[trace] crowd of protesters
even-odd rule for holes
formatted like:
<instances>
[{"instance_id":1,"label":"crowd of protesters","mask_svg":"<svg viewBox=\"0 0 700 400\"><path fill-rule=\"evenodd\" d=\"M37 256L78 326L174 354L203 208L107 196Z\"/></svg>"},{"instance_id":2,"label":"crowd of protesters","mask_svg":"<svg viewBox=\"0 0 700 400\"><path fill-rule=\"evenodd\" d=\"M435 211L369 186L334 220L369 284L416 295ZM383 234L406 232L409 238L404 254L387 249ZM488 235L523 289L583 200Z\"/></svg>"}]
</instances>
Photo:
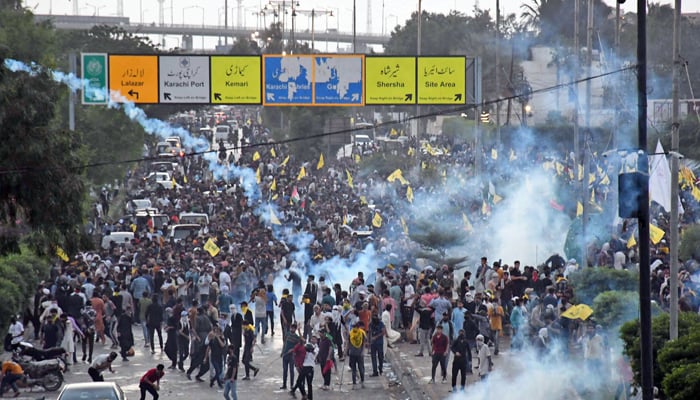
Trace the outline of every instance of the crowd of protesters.
<instances>
[{"instance_id":1,"label":"crowd of protesters","mask_svg":"<svg viewBox=\"0 0 700 400\"><path fill-rule=\"evenodd\" d=\"M420 247L405 235L396 198L406 190L402 185L389 183L377 172L361 174L357 160L362 151L340 160L330 157L322 162L297 159L285 146L272 145L244 151L240 161L222 160L219 166L231 171L246 168L256 172L259 190L253 194L234 174L221 178L212 173L212 165L202 157L186 157L173 178L182 188L177 191L159 190L145 195L169 220L166 226L107 216L113 196L102 194L94 225L101 232L134 231L135 240L97 251L81 253L54 268L51 279L39 286L25 320L33 326L33 336L46 348L62 346L70 355L69 363L81 360L91 364L90 376L96 381L118 356L126 363L139 345L154 354L159 351L167 355L169 369L182 371L184 377L224 388L224 398L236 398L236 383L281 372L283 389L312 400L315 370L322 376L321 390L331 390L331 376L346 358L351 368L352 389L363 389L366 378L382 376L385 350L404 340L415 345L417 357L431 357L433 382L450 378L453 390L465 389L466 375L474 373L485 380L501 348L504 335L508 334L511 350L533 347L544 357L567 352L571 344L581 343L588 366L600 369L605 352L604 334L599 327L561 316L572 305L573 291L566 277L578 267L575 262L554 254L542 267L511 265L482 258L479 264L457 276L452 265L429 266L416 260ZM330 271L314 276L312 268L336 257L357 261L370 243L378 251L364 275L361 271L349 282L335 282ZM177 242L166 239L168 225L177 224L180 212L206 212L210 221L199 233ZM256 349L274 335L282 335L281 368L255 364ZM439 161L423 161L444 170L465 168L475 162L468 146L455 148ZM263 127L249 122L242 133L249 144L269 140ZM482 199L456 199L472 216L481 212ZM291 235L280 235L276 225L311 235L307 243L296 242ZM145 167L131 174L127 192L138 186ZM259 209L264 201L273 204L274 222ZM107 356L95 356L95 343L115 350ZM630 264L629 246L616 247L625 254L625 265ZM370 356L372 373L365 373L365 354ZM433 188L428 184L415 191L429 193ZM380 211L383 220L378 224L373 220ZM141 389L150 393L151 379ZM485 168L498 168L493 160Z\"/></svg>"}]
</instances>

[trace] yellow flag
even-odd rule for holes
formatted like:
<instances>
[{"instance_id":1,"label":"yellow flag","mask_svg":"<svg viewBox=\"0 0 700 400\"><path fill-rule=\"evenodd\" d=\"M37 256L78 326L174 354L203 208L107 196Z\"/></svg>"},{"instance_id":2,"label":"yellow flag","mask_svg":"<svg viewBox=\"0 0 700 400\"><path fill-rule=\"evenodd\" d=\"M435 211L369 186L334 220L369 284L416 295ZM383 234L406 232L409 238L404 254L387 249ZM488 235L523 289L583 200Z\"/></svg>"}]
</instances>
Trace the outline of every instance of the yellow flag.
<instances>
[{"instance_id":1,"label":"yellow flag","mask_svg":"<svg viewBox=\"0 0 700 400\"><path fill-rule=\"evenodd\" d=\"M700 202L700 190L698 187L694 186L693 187L691 191L692 196L698 201Z\"/></svg>"},{"instance_id":2,"label":"yellow flag","mask_svg":"<svg viewBox=\"0 0 700 400\"><path fill-rule=\"evenodd\" d=\"M390 174L387 178L387 181L392 182L393 182L398 179L401 183L403 185L407 185L410 183L402 176L402 172L401 169L396 169L395 171Z\"/></svg>"},{"instance_id":3,"label":"yellow flag","mask_svg":"<svg viewBox=\"0 0 700 400\"><path fill-rule=\"evenodd\" d=\"M277 157L276 156L276 153L274 148L270 148L270 153L273 158Z\"/></svg>"},{"instance_id":4,"label":"yellow flag","mask_svg":"<svg viewBox=\"0 0 700 400\"><path fill-rule=\"evenodd\" d=\"M361 162L361 158L359 154L355 154L355 157L354 158L356 163L359 164Z\"/></svg>"},{"instance_id":5,"label":"yellow flag","mask_svg":"<svg viewBox=\"0 0 700 400\"><path fill-rule=\"evenodd\" d=\"M363 195L364 196L360 196L359 201L360 199L360 204L363 205L367 205L368 203L365 196Z\"/></svg>"},{"instance_id":6,"label":"yellow flag","mask_svg":"<svg viewBox=\"0 0 700 400\"><path fill-rule=\"evenodd\" d=\"M372 220L372 225L376 228L381 228L383 220L382 219L382 218L378 212L375 212L375 214Z\"/></svg>"},{"instance_id":7,"label":"yellow flag","mask_svg":"<svg viewBox=\"0 0 700 400\"><path fill-rule=\"evenodd\" d=\"M481 211L483 215L488 214L488 207L486 202L484 201L482 201L482 206Z\"/></svg>"},{"instance_id":8,"label":"yellow flag","mask_svg":"<svg viewBox=\"0 0 700 400\"><path fill-rule=\"evenodd\" d=\"M321 154L318 161L317 166L317 170L318 170L322 169L324 165L324 161L323 154Z\"/></svg>"},{"instance_id":9,"label":"yellow flag","mask_svg":"<svg viewBox=\"0 0 700 400\"><path fill-rule=\"evenodd\" d=\"M494 194L492 199L494 204L498 204L503 198L500 196L496 194Z\"/></svg>"},{"instance_id":10,"label":"yellow flag","mask_svg":"<svg viewBox=\"0 0 700 400\"><path fill-rule=\"evenodd\" d=\"M408 156L413 156L415 153L415 151L413 147L409 147L407 153Z\"/></svg>"},{"instance_id":11,"label":"yellow flag","mask_svg":"<svg viewBox=\"0 0 700 400\"><path fill-rule=\"evenodd\" d=\"M302 179L306 176L305 168L302 166L298 175L297 178L298 181Z\"/></svg>"},{"instance_id":12,"label":"yellow flag","mask_svg":"<svg viewBox=\"0 0 700 400\"><path fill-rule=\"evenodd\" d=\"M494 147L491 151L491 158L495 160L499 159L498 158L498 153L496 149Z\"/></svg>"},{"instance_id":13,"label":"yellow flag","mask_svg":"<svg viewBox=\"0 0 700 400\"><path fill-rule=\"evenodd\" d=\"M171 180L173 188L174 189L176 187L177 183L174 177L173 176Z\"/></svg>"},{"instance_id":14,"label":"yellow flag","mask_svg":"<svg viewBox=\"0 0 700 400\"><path fill-rule=\"evenodd\" d=\"M288 162L290 158L290 156L287 156L280 165L281 166L286 166L286 165Z\"/></svg>"},{"instance_id":15,"label":"yellow flag","mask_svg":"<svg viewBox=\"0 0 700 400\"><path fill-rule=\"evenodd\" d=\"M408 227L403 217L400 217L400 221L402 228L403 231L405 235L408 235L409 231L408 232Z\"/></svg>"},{"instance_id":16,"label":"yellow flag","mask_svg":"<svg viewBox=\"0 0 700 400\"><path fill-rule=\"evenodd\" d=\"M261 157L258 151L256 151L253 156L252 159L254 161L258 161Z\"/></svg>"},{"instance_id":17,"label":"yellow flag","mask_svg":"<svg viewBox=\"0 0 700 400\"><path fill-rule=\"evenodd\" d=\"M412 203L414 198L413 191L411 187L409 185L406 192L406 197L409 202Z\"/></svg>"},{"instance_id":18,"label":"yellow flag","mask_svg":"<svg viewBox=\"0 0 700 400\"><path fill-rule=\"evenodd\" d=\"M56 246L56 254L62 261L67 262L69 261L69 258L65 252L60 246Z\"/></svg>"},{"instance_id":19,"label":"yellow flag","mask_svg":"<svg viewBox=\"0 0 700 400\"><path fill-rule=\"evenodd\" d=\"M220 251L220 249L213 240L212 238L209 238L203 247L212 257L216 256Z\"/></svg>"},{"instance_id":20,"label":"yellow flag","mask_svg":"<svg viewBox=\"0 0 700 400\"><path fill-rule=\"evenodd\" d=\"M596 178L596 175L593 173L589 173L589 181L588 183L589 185L595 182Z\"/></svg>"},{"instance_id":21,"label":"yellow flag","mask_svg":"<svg viewBox=\"0 0 700 400\"><path fill-rule=\"evenodd\" d=\"M183 181L186 185L188 182L188 180L186 175L184 175L183 177Z\"/></svg>"},{"instance_id":22,"label":"yellow flag","mask_svg":"<svg viewBox=\"0 0 700 400\"><path fill-rule=\"evenodd\" d=\"M629 249L632 248L637 245L637 243L633 233L628 240L627 243L626 247Z\"/></svg>"},{"instance_id":23,"label":"yellow flag","mask_svg":"<svg viewBox=\"0 0 700 400\"><path fill-rule=\"evenodd\" d=\"M651 242L655 245L657 244L661 241L665 234L665 232L661 229L650 223L650 238Z\"/></svg>"},{"instance_id":24,"label":"yellow flag","mask_svg":"<svg viewBox=\"0 0 700 400\"><path fill-rule=\"evenodd\" d=\"M259 185L261 182L261 177L260 166L258 166L258 168L256 170L256 181Z\"/></svg>"},{"instance_id":25,"label":"yellow flag","mask_svg":"<svg viewBox=\"0 0 700 400\"><path fill-rule=\"evenodd\" d=\"M607 174L604 174L600 182L601 185L609 185L611 183L609 178Z\"/></svg>"},{"instance_id":26,"label":"yellow flag","mask_svg":"<svg viewBox=\"0 0 700 400\"><path fill-rule=\"evenodd\" d=\"M272 197L272 200L277 200L279 196L279 195L275 193Z\"/></svg>"},{"instance_id":27,"label":"yellow flag","mask_svg":"<svg viewBox=\"0 0 700 400\"><path fill-rule=\"evenodd\" d=\"M347 181L348 185L350 188L354 188L353 182L353 178L350 172L346 168Z\"/></svg>"},{"instance_id":28,"label":"yellow flag","mask_svg":"<svg viewBox=\"0 0 700 400\"><path fill-rule=\"evenodd\" d=\"M584 174L584 170L582 165L580 163L578 166L578 180L581 181L583 180Z\"/></svg>"},{"instance_id":29,"label":"yellow flag","mask_svg":"<svg viewBox=\"0 0 700 400\"><path fill-rule=\"evenodd\" d=\"M279 220L271 206L270 208L270 223L276 225L281 225L281 221Z\"/></svg>"},{"instance_id":30,"label":"yellow flag","mask_svg":"<svg viewBox=\"0 0 700 400\"><path fill-rule=\"evenodd\" d=\"M274 178L272 183L270 187L271 192L272 191L276 191L277 189L276 178Z\"/></svg>"},{"instance_id":31,"label":"yellow flag","mask_svg":"<svg viewBox=\"0 0 700 400\"><path fill-rule=\"evenodd\" d=\"M473 230L473 227L465 213L462 213L462 218L465 231L470 232L474 231Z\"/></svg>"},{"instance_id":32,"label":"yellow flag","mask_svg":"<svg viewBox=\"0 0 700 400\"><path fill-rule=\"evenodd\" d=\"M428 166L427 162L423 161L421 163L421 168L423 169L427 169L428 167Z\"/></svg>"},{"instance_id":33,"label":"yellow flag","mask_svg":"<svg viewBox=\"0 0 700 400\"><path fill-rule=\"evenodd\" d=\"M583 206L581 202L577 202L577 206L576 215L578 217L582 215L583 215Z\"/></svg>"},{"instance_id":34,"label":"yellow flag","mask_svg":"<svg viewBox=\"0 0 700 400\"><path fill-rule=\"evenodd\" d=\"M557 161L555 164L556 174L559 176L561 176L563 172L564 168L563 164Z\"/></svg>"}]
</instances>

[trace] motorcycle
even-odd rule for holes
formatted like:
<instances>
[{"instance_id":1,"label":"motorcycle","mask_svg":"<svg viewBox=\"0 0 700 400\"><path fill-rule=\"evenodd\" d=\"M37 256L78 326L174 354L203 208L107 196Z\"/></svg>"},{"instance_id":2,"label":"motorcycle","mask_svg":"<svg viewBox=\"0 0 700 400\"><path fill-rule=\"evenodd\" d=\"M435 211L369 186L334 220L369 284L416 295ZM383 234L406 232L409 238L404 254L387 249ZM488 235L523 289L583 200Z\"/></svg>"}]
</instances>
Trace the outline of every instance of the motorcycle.
<instances>
[{"instance_id":1,"label":"motorcycle","mask_svg":"<svg viewBox=\"0 0 700 400\"><path fill-rule=\"evenodd\" d=\"M62 361L58 359L51 359L49 360L24 362L21 360L15 360L22 368L24 372L24 376L16 382L18 387L27 388L32 388L37 386L41 386L47 391L53 392L61 388L64 382Z\"/></svg>"},{"instance_id":2,"label":"motorcycle","mask_svg":"<svg viewBox=\"0 0 700 400\"><path fill-rule=\"evenodd\" d=\"M66 350L61 347L55 347L47 349L40 349L35 347L32 343L26 342L20 342L18 346L17 351L21 357L28 357L34 361L40 361L54 359L63 359L67 354Z\"/></svg>"}]
</instances>

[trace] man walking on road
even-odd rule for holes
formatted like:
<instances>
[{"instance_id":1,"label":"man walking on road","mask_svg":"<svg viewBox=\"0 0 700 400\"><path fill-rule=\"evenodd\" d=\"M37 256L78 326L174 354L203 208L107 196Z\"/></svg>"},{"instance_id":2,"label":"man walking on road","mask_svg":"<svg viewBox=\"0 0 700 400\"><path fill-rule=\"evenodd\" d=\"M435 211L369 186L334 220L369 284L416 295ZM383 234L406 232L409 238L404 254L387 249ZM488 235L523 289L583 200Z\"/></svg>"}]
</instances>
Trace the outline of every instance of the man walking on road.
<instances>
[{"instance_id":1,"label":"man walking on road","mask_svg":"<svg viewBox=\"0 0 700 400\"><path fill-rule=\"evenodd\" d=\"M367 345L367 339L365 331L361 328L364 324L360 321L357 321L354 326L350 331L349 336L349 341L347 353L349 357L349 362L352 372L352 379L353 383L352 390L356 389L357 379L357 375L359 371L361 388L364 388L364 376L365 372L364 363L364 349Z\"/></svg>"},{"instance_id":2,"label":"man walking on road","mask_svg":"<svg viewBox=\"0 0 700 400\"><path fill-rule=\"evenodd\" d=\"M104 379L101 372L107 369L114 374L111 363L117 358L118 354L115 352L110 352L112 353L100 355L95 358L88 369L88 373L91 378L93 382L100 382L104 381Z\"/></svg>"},{"instance_id":3,"label":"man walking on road","mask_svg":"<svg viewBox=\"0 0 700 400\"><path fill-rule=\"evenodd\" d=\"M492 361L489 347L484 342L484 336L480 334L476 336L476 344L478 364L476 367L478 370L478 374L481 380L486 380L489 374L492 370Z\"/></svg>"},{"instance_id":4,"label":"man walking on road","mask_svg":"<svg viewBox=\"0 0 700 400\"><path fill-rule=\"evenodd\" d=\"M454 354L454 357L452 367L452 393L456 392L457 388L456 389L457 376L461 373L461 391L464 391L466 380L466 374L471 372L471 365L472 356L469 344L466 338L465 331L461 328L457 337L452 344L451 349Z\"/></svg>"},{"instance_id":5,"label":"man walking on road","mask_svg":"<svg viewBox=\"0 0 700 400\"><path fill-rule=\"evenodd\" d=\"M141 395L140 396L140 400L145 400L146 392L150 393L154 400L158 400L159 397L158 392L160 388L159 384L160 380L165 374L164 370L165 368L163 364L158 364L156 368L152 368L145 373L140 380L139 386Z\"/></svg>"},{"instance_id":6,"label":"man walking on road","mask_svg":"<svg viewBox=\"0 0 700 400\"><path fill-rule=\"evenodd\" d=\"M430 383L435 383L435 375L438 364L441 366L442 382L446 383L446 357L449 342L447 338L443 333L443 328L441 324L436 327L436 332L432 338L431 342L432 348L432 371Z\"/></svg>"}]
</instances>

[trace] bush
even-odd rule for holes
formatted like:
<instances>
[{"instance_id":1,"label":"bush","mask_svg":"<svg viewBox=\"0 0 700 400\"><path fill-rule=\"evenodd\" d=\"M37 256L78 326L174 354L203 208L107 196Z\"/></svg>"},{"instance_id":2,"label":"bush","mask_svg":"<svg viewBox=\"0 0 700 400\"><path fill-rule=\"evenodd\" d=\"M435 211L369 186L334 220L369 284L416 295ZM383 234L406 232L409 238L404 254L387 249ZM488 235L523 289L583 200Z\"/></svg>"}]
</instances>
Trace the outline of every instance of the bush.
<instances>
[{"instance_id":1,"label":"bush","mask_svg":"<svg viewBox=\"0 0 700 400\"><path fill-rule=\"evenodd\" d=\"M636 382L640 383L640 334L639 319L625 323L620 330L620 336L624 344L624 353L629 357L631 366L634 373ZM652 341L654 365L654 374L653 381L658 383L662 382L665 374L661 369L658 362L656 362L659 351L664 348L669 339L669 332L670 316L665 313L652 319ZM684 312L679 314L678 328L679 338L688 335L691 331L700 330L700 315L689 312Z\"/></svg>"},{"instance_id":2,"label":"bush","mask_svg":"<svg viewBox=\"0 0 700 400\"><path fill-rule=\"evenodd\" d=\"M684 365L674 369L671 373L665 376L662 385L666 398L673 400L695 400L700 398L700 363L694 363L692 364Z\"/></svg>"},{"instance_id":3,"label":"bush","mask_svg":"<svg viewBox=\"0 0 700 400\"><path fill-rule=\"evenodd\" d=\"M638 291L638 274L635 272L605 268L584 268L568 276L570 284L575 288L575 303L582 303L591 304L594 298L601 293L608 291Z\"/></svg>"},{"instance_id":4,"label":"bush","mask_svg":"<svg viewBox=\"0 0 700 400\"><path fill-rule=\"evenodd\" d=\"M0 331L6 332L9 322L11 316L23 312L24 308L28 306L30 297L34 294L35 289L40 281L49 277L50 265L48 261L39 257L32 253L26 248L22 248L22 252L18 254L14 254L0 258L0 298L2 298L2 302L0 302Z\"/></svg>"},{"instance_id":5,"label":"bush","mask_svg":"<svg viewBox=\"0 0 700 400\"><path fill-rule=\"evenodd\" d=\"M659 353L658 358L659 367L663 373L668 374L680 367L691 364L700 364L700 331L691 331L688 335L681 336L676 340L668 342Z\"/></svg>"},{"instance_id":6,"label":"bush","mask_svg":"<svg viewBox=\"0 0 700 400\"><path fill-rule=\"evenodd\" d=\"M684 260L688 260L692 258L696 259L700 258L700 225L694 225L687 228L683 231L680 243L679 250L679 255L680 259Z\"/></svg>"},{"instance_id":7,"label":"bush","mask_svg":"<svg viewBox=\"0 0 700 400\"><path fill-rule=\"evenodd\" d=\"M637 292L629 291L605 291L596 296L593 302L594 317L596 321L608 329L614 330L626 322L635 319L638 315L639 297Z\"/></svg>"}]
</instances>

